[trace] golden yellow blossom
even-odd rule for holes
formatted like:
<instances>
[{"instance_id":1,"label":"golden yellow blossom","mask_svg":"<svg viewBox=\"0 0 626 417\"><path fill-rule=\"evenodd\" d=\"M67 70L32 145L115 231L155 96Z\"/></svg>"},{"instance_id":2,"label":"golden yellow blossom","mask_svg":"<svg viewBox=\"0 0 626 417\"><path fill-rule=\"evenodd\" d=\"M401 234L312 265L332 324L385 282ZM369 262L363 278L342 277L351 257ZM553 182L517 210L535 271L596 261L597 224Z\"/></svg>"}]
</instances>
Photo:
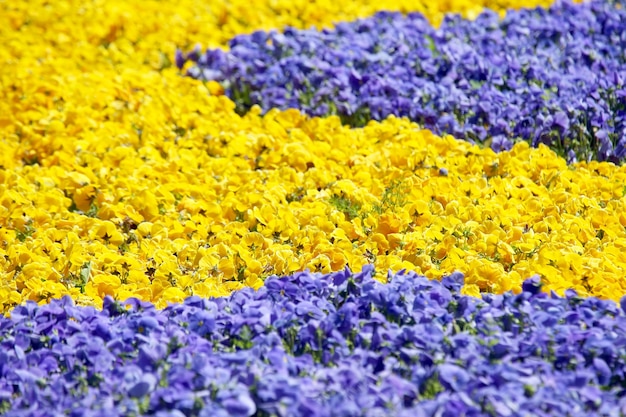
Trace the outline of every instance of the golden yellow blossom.
<instances>
[{"instance_id":1,"label":"golden yellow blossom","mask_svg":"<svg viewBox=\"0 0 626 417\"><path fill-rule=\"evenodd\" d=\"M499 155L447 137L439 138L406 121L393 119L355 130L342 126L337 118L309 119L294 111L272 112L261 118L258 107L242 118L217 85L184 78L172 65L175 48L222 46L234 35L264 28L323 26L372 14L376 10L422 11L436 25L446 11L457 11L473 17L485 6L498 8L546 5L548 1L422 2L403 0L349 2L288 0L249 2L129 1L85 2L0 1L0 252L0 308L4 311L25 300L45 301L68 293L80 304L100 305L105 295L148 299L161 307L190 295L221 296L244 286L261 287L264 277L306 269L325 271L374 263L382 280L388 269L411 268L434 279L458 269L467 274L466 292L518 290L522 279L538 272L557 292L572 286L583 293L616 299L624 292L625 244L624 169L605 163L580 164L572 169L545 148L533 151L523 144ZM438 175L441 166L450 172L446 178Z\"/></svg>"}]
</instances>

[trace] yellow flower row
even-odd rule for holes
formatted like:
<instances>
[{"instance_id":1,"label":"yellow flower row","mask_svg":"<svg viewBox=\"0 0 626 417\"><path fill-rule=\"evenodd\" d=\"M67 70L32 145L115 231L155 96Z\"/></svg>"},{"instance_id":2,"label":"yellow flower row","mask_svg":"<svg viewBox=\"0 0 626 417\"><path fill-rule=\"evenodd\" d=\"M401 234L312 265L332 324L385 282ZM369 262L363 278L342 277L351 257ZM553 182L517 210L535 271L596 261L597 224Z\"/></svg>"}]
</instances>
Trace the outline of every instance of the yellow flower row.
<instances>
[{"instance_id":1,"label":"yellow flower row","mask_svg":"<svg viewBox=\"0 0 626 417\"><path fill-rule=\"evenodd\" d=\"M106 293L121 298L135 296L164 305L193 293L204 296L223 295L244 285L259 287L264 277L308 268L324 271L374 262L380 271L408 267L435 278L456 268L468 273L469 291L517 288L522 277L541 272L556 290L571 286L613 299L623 292L623 170L604 163L569 169L549 151L517 147L513 153L498 155L446 138L437 138L405 121L392 120L355 131L341 126L336 119L308 120L294 112L238 117L230 100L215 95L220 88L182 77L170 64L176 46L189 49L197 40L218 46L237 33L268 27L322 25L369 14L376 8L425 11L435 23L443 10L460 10L471 15L481 6L474 2L439 3L437 11L415 2L336 2L278 1L257 2L255 9L240 1L205 3L182 1L0 2L0 203L0 309L4 311L27 299L42 301L69 293L82 304L99 304ZM519 6L510 2L497 7Z\"/></svg>"},{"instance_id":2,"label":"yellow flower row","mask_svg":"<svg viewBox=\"0 0 626 417\"><path fill-rule=\"evenodd\" d=\"M158 69L171 57L176 47L189 48L199 42L207 46L225 45L233 36L257 30L281 29L286 26L301 28L332 26L334 22L347 21L369 16L380 10L422 13L437 26L448 12L460 13L474 19L485 7L503 12L510 8L549 6L552 0L448 0L444 1L384 0L335 1L331 0L255 0L252 8L249 1L242 0L197 2L192 0L148 0L144 1L104 0L80 1L76 0L48 2L43 0L23 1L0 1L0 34L6 56L21 59L27 57L34 58L55 57L76 58L77 62L67 62L68 66L90 70L86 64L96 55L115 62L119 53L141 65L151 65ZM102 49L113 49L109 55Z\"/></svg>"},{"instance_id":3,"label":"yellow flower row","mask_svg":"<svg viewBox=\"0 0 626 417\"><path fill-rule=\"evenodd\" d=\"M256 111L240 119L232 110L232 102L223 97L212 97L193 80L180 79L177 92L163 92L160 100L166 101L181 93L186 99L170 103L169 108L153 105L160 85L146 85L129 123L136 126L136 134L71 142L62 129L56 134L60 148L37 163L1 173L0 238L2 282L0 301L5 309L25 299L43 300L69 293L81 303L98 305L106 293L121 298L136 296L162 305L192 294L207 296L223 295L244 285L260 287L263 277L306 269L327 272L349 266L355 270L372 261L380 272L409 268L434 278L458 269L467 274L467 292L518 290L523 279L538 272L557 293L571 286L583 293L616 299L624 293L626 263L625 168L596 162L570 168L545 147L534 149L519 143L511 152L499 154L448 137L439 138L409 122L392 118L357 130L342 126L337 118L307 119L296 111L273 112L261 118ZM180 116L169 126L139 123L169 111Z\"/></svg>"}]
</instances>

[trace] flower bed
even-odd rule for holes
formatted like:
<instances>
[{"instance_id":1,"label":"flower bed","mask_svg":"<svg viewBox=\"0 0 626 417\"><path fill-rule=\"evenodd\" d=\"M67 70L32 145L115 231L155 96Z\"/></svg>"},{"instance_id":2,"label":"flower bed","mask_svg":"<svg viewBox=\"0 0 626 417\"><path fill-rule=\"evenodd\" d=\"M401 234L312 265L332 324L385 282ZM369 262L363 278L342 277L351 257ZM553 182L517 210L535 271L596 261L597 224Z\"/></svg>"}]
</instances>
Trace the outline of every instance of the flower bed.
<instances>
[{"instance_id":1,"label":"flower bed","mask_svg":"<svg viewBox=\"0 0 626 417\"><path fill-rule=\"evenodd\" d=\"M349 266L356 271L371 262L382 279L388 270L415 269L432 279L459 270L467 275L467 292L519 290L524 279L538 272L549 287L561 293L571 287L583 294L618 299L624 293L625 237L624 167L594 162L571 169L548 148L532 149L523 143L500 155L449 137L439 138L405 121L390 120L359 130L342 127L337 119L308 119L295 112L231 117L237 128L228 128L226 117L204 117L203 110L187 114L190 120L179 127L187 132L160 138L150 125L145 125L144 137L153 142L134 150L134 145L119 144L80 152L75 161L28 166L5 178L5 189L10 189L20 207L8 213L8 228L2 229L6 257L0 259L5 279L4 308L27 299L38 301L70 294L80 303L100 305L106 294L122 299L134 296L164 307L168 301L179 302L189 295L219 296L244 286L259 287L266 276L307 269L326 273ZM208 113L226 100L206 97ZM15 207L7 195L5 205Z\"/></svg>"},{"instance_id":2,"label":"flower bed","mask_svg":"<svg viewBox=\"0 0 626 417\"><path fill-rule=\"evenodd\" d=\"M464 279L458 272L438 282L411 273L394 275L386 285L373 280L371 267L357 274L345 271L327 275L300 273L285 278L269 278L261 290L240 290L225 298L212 299L190 298L183 303L158 310L151 304L132 299L122 305L107 297L101 312L90 307L75 307L70 297L39 307L34 302L13 310L11 319L0 319L0 359L0 410L11 416L81 415L230 416L429 416L434 415L563 416L614 415L617 410L624 412L626 317L612 302L579 297L571 290L564 299L541 292L537 277L525 282L522 294L484 295L482 300L458 294Z\"/></svg>"},{"instance_id":3,"label":"flower bed","mask_svg":"<svg viewBox=\"0 0 626 417\"><path fill-rule=\"evenodd\" d=\"M434 50L457 51L437 34L473 34L477 24L450 17L443 23L443 12L456 11L491 27L500 25L494 13L478 16L485 4L502 16L519 2L318 2L283 0L199 4L193 0L132 2L112 0L105 2L3 2L0 11L0 247L0 414L9 416L90 415L220 416L481 415L626 415L623 368L626 249L626 168L606 161L569 162L544 145L555 129L564 134L577 126L581 102L559 95L533 102L544 114L536 119L539 139L496 150L425 130L416 123L392 116L357 128L344 125L340 117L311 117L303 112L255 106L236 109L242 102L228 98L228 80L200 81L184 75L185 59L205 59L175 52L225 47L235 35L230 52L212 52L208 55L233 58L250 40L331 37L367 23L378 9L424 13L426 19L386 13L376 15L377 31L390 22L413 22L432 37ZM559 5L548 11L507 12L518 28L549 30L540 20L561 9L577 16L570 33L581 41L571 64L584 72L585 56L599 86L596 108L584 132L588 151L620 163L621 73L615 47L591 45L578 29L585 24L596 28L595 41L606 35L618 45L622 2L587 5ZM536 46L567 60L547 42ZM283 35L255 31L285 28ZM549 69L535 66L539 78ZM313 26L326 31L298 31Z\"/></svg>"},{"instance_id":4,"label":"flower bed","mask_svg":"<svg viewBox=\"0 0 626 417\"><path fill-rule=\"evenodd\" d=\"M219 82L242 113L259 104L264 110L297 108L312 116L338 115L346 124L362 126L371 120L383 120L389 116L407 117L437 134L450 134L457 138L490 145L495 151L510 150L515 140L525 140L535 146L543 142L571 161L596 159L620 162L626 157L626 90L623 85L626 74L626 33L623 29L626 12L619 4L601 0L582 5L562 2L546 10L541 8L512 11L502 20L496 12L485 12L474 21L448 16L439 28L435 28L420 14L380 13L373 17L339 25L335 29L325 31L288 29L283 32L261 32L235 37L229 44L229 50L211 49L202 54L198 50L177 56L177 65L181 68L189 61L196 63L186 71L191 77Z\"/></svg>"},{"instance_id":5,"label":"flower bed","mask_svg":"<svg viewBox=\"0 0 626 417\"><path fill-rule=\"evenodd\" d=\"M11 15L20 41L34 46L3 50L21 63L15 72L3 76L7 100L0 103L5 118L0 125L6 141L0 142L2 202L1 220L0 303L4 312L26 300L42 302L69 294L81 305L100 305L107 294L119 299L134 297L153 302L160 308L191 295L222 296L245 286L258 288L267 276L307 269L324 272L373 264L382 280L387 270L412 269L434 279L459 269L467 275L466 293L519 291L523 280L538 272L548 287L562 294L567 289L617 300L624 292L625 245L624 168L594 161L570 167L544 147L535 150L522 145L500 154L447 137L438 137L405 120L393 118L355 130L339 124L339 118L308 118L293 110L260 115L257 107L242 118L233 111L234 103L218 93L220 86L183 77L173 65L175 45L157 43L166 31L183 48L194 37L215 43L215 33L197 29L190 17L186 27L175 16L156 14L163 27L127 21L121 7L85 9L83 15L59 9L31 8ZM71 35L61 27L78 26L85 17L103 24L70 34L77 40L60 42ZM37 36L44 24L53 23L62 35ZM8 31L6 44L15 46L18 36ZM109 29L106 39L95 35ZM55 44L54 53L43 46Z\"/></svg>"}]
</instances>

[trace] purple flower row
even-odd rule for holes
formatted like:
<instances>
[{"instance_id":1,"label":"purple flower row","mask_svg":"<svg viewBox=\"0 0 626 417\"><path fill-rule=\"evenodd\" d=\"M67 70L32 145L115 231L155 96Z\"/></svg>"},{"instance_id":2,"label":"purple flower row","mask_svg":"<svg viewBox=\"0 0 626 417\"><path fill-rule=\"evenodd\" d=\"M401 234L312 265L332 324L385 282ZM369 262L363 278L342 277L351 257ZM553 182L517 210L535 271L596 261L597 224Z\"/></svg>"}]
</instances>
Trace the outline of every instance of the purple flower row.
<instances>
[{"instance_id":1,"label":"purple flower row","mask_svg":"<svg viewBox=\"0 0 626 417\"><path fill-rule=\"evenodd\" d=\"M133 299L121 304L107 297L101 312L91 307L75 307L69 297L39 307L34 301L13 310L10 318L0 318L0 414L7 416L312 416L622 416L626 414L626 315L611 301L578 297L572 290L563 298L541 292L537 277L525 281L522 294L483 295L483 300L460 295L464 275L455 273L439 282L405 272L390 276L386 285L372 279L372 267L355 274L346 271L325 275L302 273L283 278L270 277L258 292L246 288L222 299L189 298L182 304L157 311L153 305Z\"/></svg>"},{"instance_id":2,"label":"purple flower row","mask_svg":"<svg viewBox=\"0 0 626 417\"><path fill-rule=\"evenodd\" d=\"M451 134L458 138L489 145L496 151L510 148L515 140L528 140L535 146L543 142L572 161L596 159L620 162L626 158L626 15L625 1L596 0L583 4L559 2L549 9L510 11L502 21L495 12L486 12L473 22L454 15L447 16L439 29L433 28L421 14L380 13L371 18L337 25L335 29L322 31L287 28L284 32L258 32L233 38L228 53L221 50L177 52L176 63L181 69L188 60L197 63L187 71L191 77L221 82L241 113L258 103L265 112L271 108L297 108L312 116L339 115L345 123L357 126L392 115L406 116L438 134Z\"/></svg>"}]
</instances>

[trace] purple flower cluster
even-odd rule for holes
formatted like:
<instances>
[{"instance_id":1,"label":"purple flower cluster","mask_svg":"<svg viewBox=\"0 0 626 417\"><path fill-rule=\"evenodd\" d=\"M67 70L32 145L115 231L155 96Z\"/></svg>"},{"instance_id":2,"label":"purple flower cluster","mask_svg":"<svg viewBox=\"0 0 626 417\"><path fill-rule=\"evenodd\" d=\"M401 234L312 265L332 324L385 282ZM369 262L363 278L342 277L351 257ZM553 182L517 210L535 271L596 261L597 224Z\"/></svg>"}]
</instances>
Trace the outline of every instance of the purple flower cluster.
<instances>
[{"instance_id":1,"label":"purple flower cluster","mask_svg":"<svg viewBox=\"0 0 626 417\"><path fill-rule=\"evenodd\" d=\"M525 281L522 294L483 295L483 300L460 295L464 275L455 273L439 282L401 271L382 284L372 279L372 267L357 273L346 271L325 275L302 273L283 278L270 277L259 291L244 289L222 299L189 298L182 304L157 311L151 304L132 299L122 304L107 298L101 311L88 307L75 307L69 297L41 306L32 302L14 309L10 318L0 318L0 414L13 417L22 416L320 416L618 416L626 414L626 316L613 302L579 297L571 290L564 298L543 293L538 278Z\"/></svg>"},{"instance_id":2,"label":"purple flower cluster","mask_svg":"<svg viewBox=\"0 0 626 417\"><path fill-rule=\"evenodd\" d=\"M421 14L380 13L371 18L336 25L336 29L320 31L287 29L283 32L259 32L232 38L229 51L216 50L177 52L176 63L181 69L188 60L197 63L187 71L191 77L221 82L241 113L258 103L265 112L271 108L297 108L312 116L339 115L345 123L357 126L392 115L409 118L434 132L489 145L496 151L509 149L515 140L527 140L534 146L544 143L572 161L595 159L620 162L626 159L626 53L626 4L622 1L595 0L584 4L559 2L549 9L510 11L502 21L495 12L486 12L473 22L454 15L448 15L439 29L433 28Z\"/></svg>"}]
</instances>

